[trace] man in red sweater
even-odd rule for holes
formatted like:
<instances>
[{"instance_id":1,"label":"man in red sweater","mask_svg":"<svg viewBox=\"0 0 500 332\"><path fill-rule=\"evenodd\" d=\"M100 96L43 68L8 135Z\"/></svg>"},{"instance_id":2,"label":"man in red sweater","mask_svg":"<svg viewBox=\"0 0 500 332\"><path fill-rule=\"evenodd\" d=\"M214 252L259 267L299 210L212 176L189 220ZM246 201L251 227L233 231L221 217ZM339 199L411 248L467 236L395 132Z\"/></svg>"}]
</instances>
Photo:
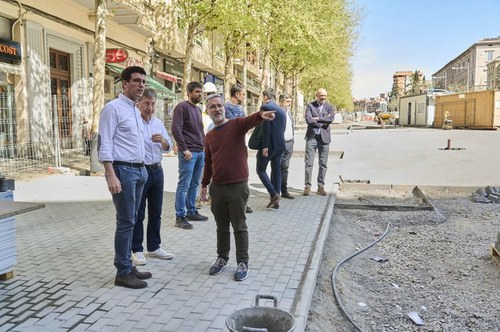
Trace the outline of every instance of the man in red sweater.
<instances>
[{"instance_id":1,"label":"man in red sweater","mask_svg":"<svg viewBox=\"0 0 500 332\"><path fill-rule=\"evenodd\" d=\"M228 264L230 247L230 225L232 225L235 239L237 268L233 278L238 282L246 279L248 275L248 234L245 211L249 194L248 181L249 174L247 160L247 151L245 139L245 134L252 128L258 125L264 120L270 121L274 119L274 111L262 111L243 118L226 119L223 99L219 94L207 96L206 105L207 111L215 126L205 137L205 163L202 181L201 200L207 200L207 188L210 183L211 210L215 218L217 229L217 253L218 257L208 273L212 275L218 275L226 269Z\"/></svg>"}]
</instances>

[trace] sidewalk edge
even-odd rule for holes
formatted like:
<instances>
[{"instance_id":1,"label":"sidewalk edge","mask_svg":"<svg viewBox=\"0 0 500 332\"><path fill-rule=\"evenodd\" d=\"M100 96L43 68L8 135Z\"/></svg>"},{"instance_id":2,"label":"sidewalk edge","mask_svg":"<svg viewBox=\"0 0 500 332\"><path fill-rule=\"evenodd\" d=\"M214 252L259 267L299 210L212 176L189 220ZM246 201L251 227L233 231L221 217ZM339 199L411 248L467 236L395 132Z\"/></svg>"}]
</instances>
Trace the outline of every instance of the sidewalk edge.
<instances>
[{"instance_id":1,"label":"sidewalk edge","mask_svg":"<svg viewBox=\"0 0 500 332\"><path fill-rule=\"evenodd\" d=\"M317 279L319 272L325 244L329 231L338 188L338 184L334 182L333 192L329 197L320 225L314 247L309 257L309 261L301 281L301 287L298 288L295 300L293 313L295 320L295 331L303 331L305 330L310 307L313 297Z\"/></svg>"}]
</instances>

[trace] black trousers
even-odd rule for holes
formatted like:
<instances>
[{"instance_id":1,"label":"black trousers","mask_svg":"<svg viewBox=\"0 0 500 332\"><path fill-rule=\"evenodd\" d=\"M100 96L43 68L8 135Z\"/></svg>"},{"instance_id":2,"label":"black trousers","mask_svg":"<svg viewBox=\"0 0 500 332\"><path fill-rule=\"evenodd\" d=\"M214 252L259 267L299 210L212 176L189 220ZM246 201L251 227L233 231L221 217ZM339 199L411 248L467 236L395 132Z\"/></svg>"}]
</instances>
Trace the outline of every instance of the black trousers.
<instances>
[{"instance_id":1,"label":"black trousers","mask_svg":"<svg viewBox=\"0 0 500 332\"><path fill-rule=\"evenodd\" d=\"M230 243L230 224L233 228L236 250L236 259L237 263L243 262L248 263L249 258L248 254L249 240L245 211L249 194L248 182L242 182L231 184L211 184L209 188L211 200L211 210L215 219L217 227L217 256L229 261Z\"/></svg>"}]
</instances>

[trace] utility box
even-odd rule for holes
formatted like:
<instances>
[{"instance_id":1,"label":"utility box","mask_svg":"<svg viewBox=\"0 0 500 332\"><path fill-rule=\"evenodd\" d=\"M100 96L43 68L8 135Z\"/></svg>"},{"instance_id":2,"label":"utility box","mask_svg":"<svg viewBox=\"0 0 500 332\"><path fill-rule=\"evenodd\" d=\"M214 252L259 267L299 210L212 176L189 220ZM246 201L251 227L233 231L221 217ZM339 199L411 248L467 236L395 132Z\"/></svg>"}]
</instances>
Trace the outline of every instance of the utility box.
<instances>
[{"instance_id":1,"label":"utility box","mask_svg":"<svg viewBox=\"0 0 500 332\"><path fill-rule=\"evenodd\" d=\"M500 91L488 90L485 91L455 94L440 96L436 96L434 128L440 128L443 121L445 112L449 112L449 117L452 121L454 128L487 129L494 129L500 126Z\"/></svg>"}]
</instances>

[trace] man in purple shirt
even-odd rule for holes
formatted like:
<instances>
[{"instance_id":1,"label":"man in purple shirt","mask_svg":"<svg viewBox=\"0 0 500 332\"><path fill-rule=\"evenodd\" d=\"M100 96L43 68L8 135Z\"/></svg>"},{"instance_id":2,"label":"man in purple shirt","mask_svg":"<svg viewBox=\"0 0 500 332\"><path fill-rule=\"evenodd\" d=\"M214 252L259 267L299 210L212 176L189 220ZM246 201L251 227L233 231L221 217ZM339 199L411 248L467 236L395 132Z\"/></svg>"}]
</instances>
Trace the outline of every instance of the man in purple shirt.
<instances>
[{"instance_id":1,"label":"man in purple shirt","mask_svg":"<svg viewBox=\"0 0 500 332\"><path fill-rule=\"evenodd\" d=\"M188 100L180 102L174 109L172 124L172 133L177 144L178 150L178 160L179 164L178 168L179 176L176 192L175 200L176 220L175 225L183 229L192 229L193 225L188 221L207 221L208 217L201 215L197 210L195 204L204 164L204 140L205 136L204 132L201 109L197 105L202 100L203 90L202 84L198 82L190 82L187 86L187 92Z\"/></svg>"}]
</instances>

